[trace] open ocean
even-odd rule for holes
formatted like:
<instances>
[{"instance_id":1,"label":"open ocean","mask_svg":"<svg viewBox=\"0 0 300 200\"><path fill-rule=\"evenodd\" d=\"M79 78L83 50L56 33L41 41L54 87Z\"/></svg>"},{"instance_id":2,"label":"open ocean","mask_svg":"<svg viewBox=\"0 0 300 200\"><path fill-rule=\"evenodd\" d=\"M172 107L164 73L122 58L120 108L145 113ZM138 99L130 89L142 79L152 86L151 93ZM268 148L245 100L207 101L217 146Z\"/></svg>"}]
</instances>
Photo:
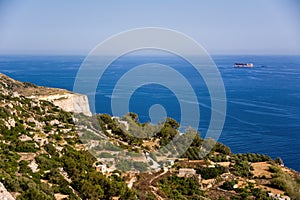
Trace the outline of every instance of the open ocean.
<instances>
[{"instance_id":1,"label":"open ocean","mask_svg":"<svg viewBox=\"0 0 300 200\"><path fill-rule=\"evenodd\" d=\"M281 157L287 166L300 172L300 56L212 56L220 72L224 82L227 98L227 111L225 124L219 141L229 146L234 153L252 152L265 154L274 158ZM148 57L138 56L124 56L113 62L99 83L96 95L96 113L111 113L111 96L113 88L117 81L128 69L141 64L152 62L160 63L173 67L187 78L197 93L198 102L190 102L199 104L201 115L199 132L204 136L209 125L210 113L210 97L207 89L201 77L197 76L194 69L186 62L177 56L152 56ZM73 83L84 56L0 56L0 72L20 81L31 82L38 85L73 90ZM157 85L146 85L136 90L130 100L130 111L138 113L142 122L149 121L148 110L152 104L160 104L164 106L169 116L180 120L180 107L175 95L165 87ZM256 67L245 69L235 69L231 66L236 62L253 62Z\"/></svg>"}]
</instances>

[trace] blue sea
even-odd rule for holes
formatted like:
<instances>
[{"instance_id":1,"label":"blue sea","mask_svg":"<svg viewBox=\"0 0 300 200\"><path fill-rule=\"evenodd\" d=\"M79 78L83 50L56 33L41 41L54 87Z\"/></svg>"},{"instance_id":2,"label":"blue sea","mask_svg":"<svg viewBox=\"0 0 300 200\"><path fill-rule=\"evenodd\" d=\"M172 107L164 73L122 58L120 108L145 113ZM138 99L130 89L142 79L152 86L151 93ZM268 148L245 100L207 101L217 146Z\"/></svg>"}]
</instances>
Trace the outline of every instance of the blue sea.
<instances>
[{"instance_id":1,"label":"blue sea","mask_svg":"<svg viewBox=\"0 0 300 200\"><path fill-rule=\"evenodd\" d=\"M227 110L225 124L219 141L229 146L234 153L254 152L268 155L273 158L280 157L284 160L285 165L294 169L300 171L300 56L233 56L217 55L212 57L218 68L223 80L227 97ZM210 109L210 96L207 88L202 78L198 76L193 67L183 59L174 55L156 56L129 55L121 57L113 62L104 74L99 83L96 93L96 113L111 113L111 99L114 86L126 71L138 65L154 62L170 66L186 77L196 92L198 102L190 102L199 104L201 114L199 128L201 135L205 136L208 127L211 114ZM72 90L77 72L85 56L6 56L2 55L0 59L0 72L20 81L31 82L38 85L61 88ZM132 94L129 107L131 111L138 113L142 122L149 121L148 111L152 104L160 104L164 107L168 115L180 121L180 103L173 92L161 85L149 84L139 88ZM254 64L255 68L235 69L232 65L236 62L250 62Z\"/></svg>"}]
</instances>

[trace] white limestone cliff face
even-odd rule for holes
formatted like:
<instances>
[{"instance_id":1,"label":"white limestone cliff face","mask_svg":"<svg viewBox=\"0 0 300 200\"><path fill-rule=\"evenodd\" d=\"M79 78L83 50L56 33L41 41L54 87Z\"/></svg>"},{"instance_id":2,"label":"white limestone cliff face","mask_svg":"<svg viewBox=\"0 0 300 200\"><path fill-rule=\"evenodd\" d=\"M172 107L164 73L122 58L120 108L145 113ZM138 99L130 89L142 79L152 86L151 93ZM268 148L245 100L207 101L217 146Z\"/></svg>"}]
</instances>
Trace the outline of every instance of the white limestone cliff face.
<instances>
[{"instance_id":1,"label":"white limestone cliff face","mask_svg":"<svg viewBox=\"0 0 300 200\"><path fill-rule=\"evenodd\" d=\"M0 200L15 200L12 195L8 192L2 183L0 181Z\"/></svg>"},{"instance_id":2,"label":"white limestone cliff face","mask_svg":"<svg viewBox=\"0 0 300 200\"><path fill-rule=\"evenodd\" d=\"M45 96L40 96L35 98L38 98L40 100L44 100L52 102L55 105L61 108L66 111L71 112L78 113L82 113L88 116L91 116L92 114L90 110L88 99L86 95L79 94L75 93L66 93L64 94L60 94Z\"/></svg>"},{"instance_id":3,"label":"white limestone cliff face","mask_svg":"<svg viewBox=\"0 0 300 200\"><path fill-rule=\"evenodd\" d=\"M51 88L39 86L29 83L24 83L13 79L5 75L0 73L0 93L6 95L10 95L13 97L25 96L25 97L33 99L44 100L52 102L54 105L58 106L64 110L70 112L78 113L82 113L86 115L91 116L88 99L86 95L71 92L64 89L55 88ZM10 126L14 126L14 124L10 124ZM13 105L7 105L10 107Z\"/></svg>"}]
</instances>

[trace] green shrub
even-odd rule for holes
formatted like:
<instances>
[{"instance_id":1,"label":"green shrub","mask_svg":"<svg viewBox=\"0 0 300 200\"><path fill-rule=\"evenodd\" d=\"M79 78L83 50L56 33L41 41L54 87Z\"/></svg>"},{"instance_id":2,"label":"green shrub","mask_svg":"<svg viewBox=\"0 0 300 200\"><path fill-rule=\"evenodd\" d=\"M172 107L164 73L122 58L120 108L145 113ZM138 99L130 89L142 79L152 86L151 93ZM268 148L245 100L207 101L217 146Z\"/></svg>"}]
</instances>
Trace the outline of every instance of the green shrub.
<instances>
[{"instance_id":1,"label":"green shrub","mask_svg":"<svg viewBox=\"0 0 300 200\"><path fill-rule=\"evenodd\" d=\"M133 162L133 167L138 170L142 172L146 171L148 167L148 165L146 163L142 162Z\"/></svg>"},{"instance_id":2,"label":"green shrub","mask_svg":"<svg viewBox=\"0 0 300 200\"><path fill-rule=\"evenodd\" d=\"M280 170L278 167L274 166L269 166L269 172L274 173L278 173Z\"/></svg>"},{"instance_id":3,"label":"green shrub","mask_svg":"<svg viewBox=\"0 0 300 200\"><path fill-rule=\"evenodd\" d=\"M51 200L55 200L55 199L53 195L49 195L45 193L44 192L34 188L29 188L29 189L22 193L20 194L22 195L18 196L17 200L21 200L36 199Z\"/></svg>"},{"instance_id":4,"label":"green shrub","mask_svg":"<svg viewBox=\"0 0 300 200\"><path fill-rule=\"evenodd\" d=\"M271 186L278 189L285 191L292 199L300 199L300 192L299 194L300 188L300 184L290 176L290 175L279 170L278 172L274 174L272 179L271 180Z\"/></svg>"},{"instance_id":5,"label":"green shrub","mask_svg":"<svg viewBox=\"0 0 300 200\"><path fill-rule=\"evenodd\" d=\"M45 170L47 170L55 168L60 166L61 164L57 162L54 159L50 159L48 155L46 154L42 154L37 156L36 155L35 159L40 169L44 171Z\"/></svg>"},{"instance_id":6,"label":"green shrub","mask_svg":"<svg viewBox=\"0 0 300 200\"><path fill-rule=\"evenodd\" d=\"M202 175L200 176L205 179L210 179L215 178L220 175L228 171L227 170L225 167L218 165L213 168L207 167L201 167L201 166L197 168L196 169L197 173Z\"/></svg>"},{"instance_id":7,"label":"green shrub","mask_svg":"<svg viewBox=\"0 0 300 200\"><path fill-rule=\"evenodd\" d=\"M251 178L253 175L253 173L251 171L252 167L249 163L248 161L241 160L237 160L234 166L234 174L241 177Z\"/></svg>"},{"instance_id":8,"label":"green shrub","mask_svg":"<svg viewBox=\"0 0 300 200\"><path fill-rule=\"evenodd\" d=\"M116 167L120 170L123 171L127 171L131 170L132 166L132 162L131 162L127 160L121 160L121 161L117 163Z\"/></svg>"},{"instance_id":9,"label":"green shrub","mask_svg":"<svg viewBox=\"0 0 300 200\"><path fill-rule=\"evenodd\" d=\"M232 181L229 181L231 182L226 181L219 187L225 190L231 190L235 189L233 188L236 183L237 185L237 181L236 180Z\"/></svg>"},{"instance_id":10,"label":"green shrub","mask_svg":"<svg viewBox=\"0 0 300 200\"><path fill-rule=\"evenodd\" d=\"M169 177L159 180L158 185L167 197L171 199L199 199L201 198L199 197L203 195L203 193L200 189L197 181L192 178L179 177L175 176L169 176Z\"/></svg>"},{"instance_id":11,"label":"green shrub","mask_svg":"<svg viewBox=\"0 0 300 200\"><path fill-rule=\"evenodd\" d=\"M277 177L279 178L273 178L271 181L271 186L280 190L281 190L285 191L287 188L287 184L284 179Z\"/></svg>"},{"instance_id":12,"label":"green shrub","mask_svg":"<svg viewBox=\"0 0 300 200\"><path fill-rule=\"evenodd\" d=\"M101 152L98 157L103 158L114 158L114 155L110 154L112 153L105 152Z\"/></svg>"},{"instance_id":13,"label":"green shrub","mask_svg":"<svg viewBox=\"0 0 300 200\"><path fill-rule=\"evenodd\" d=\"M17 142L16 146L15 151L20 152L35 152L39 149L35 147L35 143L31 141L22 142L20 141L18 142Z\"/></svg>"}]
</instances>

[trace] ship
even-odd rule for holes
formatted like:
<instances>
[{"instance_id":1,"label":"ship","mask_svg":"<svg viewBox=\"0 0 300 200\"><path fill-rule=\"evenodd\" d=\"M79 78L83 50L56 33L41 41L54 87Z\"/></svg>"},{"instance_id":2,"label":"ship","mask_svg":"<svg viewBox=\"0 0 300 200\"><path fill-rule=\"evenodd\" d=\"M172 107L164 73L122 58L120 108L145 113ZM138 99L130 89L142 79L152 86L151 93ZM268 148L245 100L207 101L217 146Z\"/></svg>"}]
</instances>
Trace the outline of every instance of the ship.
<instances>
[{"instance_id":1,"label":"ship","mask_svg":"<svg viewBox=\"0 0 300 200\"><path fill-rule=\"evenodd\" d=\"M253 63L234 63L234 68L250 68L254 67Z\"/></svg>"}]
</instances>

